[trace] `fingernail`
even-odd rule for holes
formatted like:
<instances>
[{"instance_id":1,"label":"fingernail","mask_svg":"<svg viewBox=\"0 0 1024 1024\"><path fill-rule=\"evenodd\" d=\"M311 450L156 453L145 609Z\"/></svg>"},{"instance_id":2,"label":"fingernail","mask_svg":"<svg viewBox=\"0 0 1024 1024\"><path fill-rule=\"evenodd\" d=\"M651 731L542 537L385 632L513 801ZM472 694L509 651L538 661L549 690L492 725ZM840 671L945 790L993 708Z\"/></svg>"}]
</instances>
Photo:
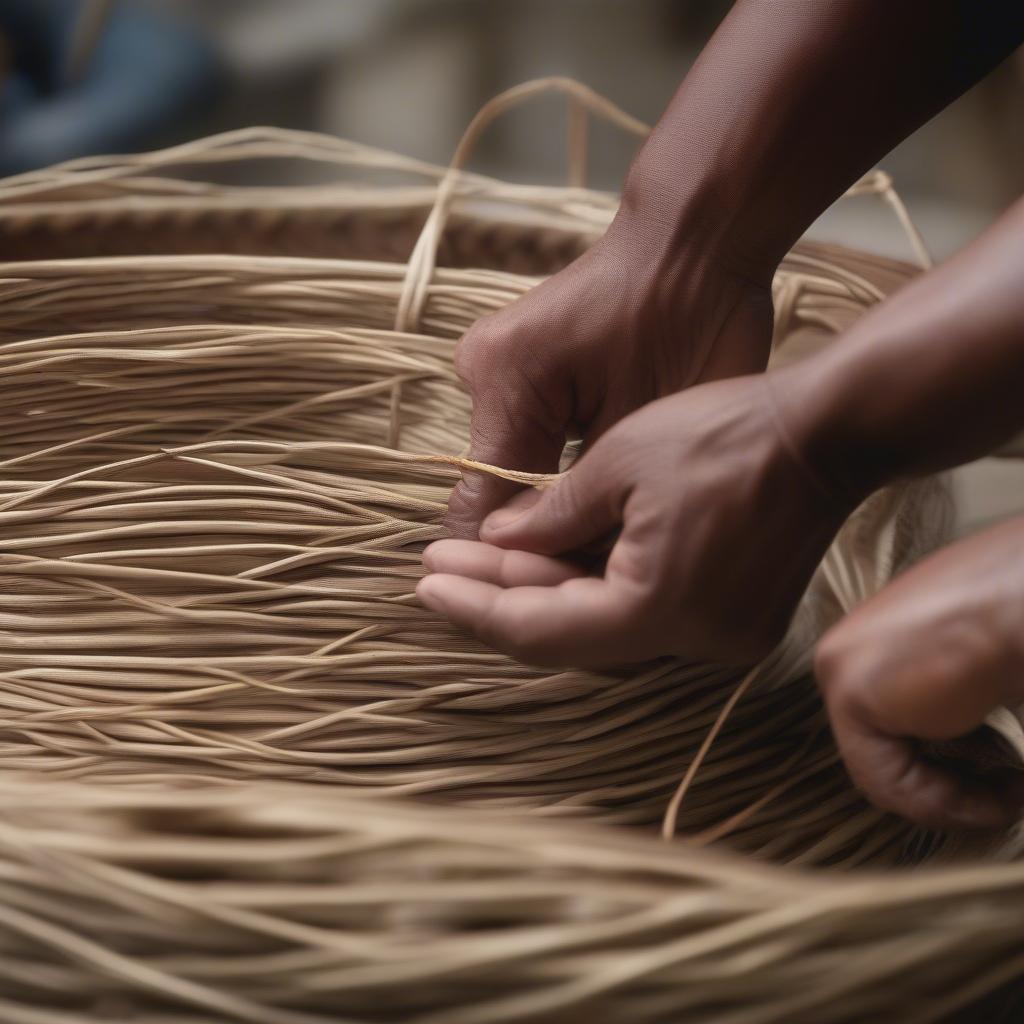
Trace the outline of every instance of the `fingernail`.
<instances>
[{"instance_id":1,"label":"fingernail","mask_svg":"<svg viewBox=\"0 0 1024 1024\"><path fill-rule=\"evenodd\" d=\"M514 522L522 518L526 510L521 509L501 508L489 514L483 521L482 528L487 529L488 531L505 529Z\"/></svg>"}]
</instances>

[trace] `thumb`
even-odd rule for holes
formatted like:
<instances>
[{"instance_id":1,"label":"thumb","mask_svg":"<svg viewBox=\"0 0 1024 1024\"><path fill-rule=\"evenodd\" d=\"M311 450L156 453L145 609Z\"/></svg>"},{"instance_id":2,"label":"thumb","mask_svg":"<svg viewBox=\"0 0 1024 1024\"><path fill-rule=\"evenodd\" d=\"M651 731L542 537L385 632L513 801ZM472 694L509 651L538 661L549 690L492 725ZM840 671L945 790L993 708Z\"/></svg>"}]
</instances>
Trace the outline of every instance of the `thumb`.
<instances>
[{"instance_id":1,"label":"thumb","mask_svg":"<svg viewBox=\"0 0 1024 1024\"><path fill-rule=\"evenodd\" d=\"M473 395L473 409L470 421L470 459L505 469L517 469L529 473L556 473L564 445L568 410L558 396L570 393L570 389L549 378L542 392L532 385L518 372L510 373L501 366L477 359L473 372L461 371ZM475 540L484 517L510 499L522 485L484 473L467 470L453 491L444 523L454 537Z\"/></svg>"},{"instance_id":2,"label":"thumb","mask_svg":"<svg viewBox=\"0 0 1024 1024\"><path fill-rule=\"evenodd\" d=\"M471 425L472 440L469 457L474 461L510 469L541 473L556 472L564 445L564 433L547 429L523 416L516 423L504 414L503 406L495 407L491 401L484 400L474 403ZM475 539L478 535L481 523L488 514L509 500L523 486L479 471L466 470L450 496L445 525L453 536L458 538Z\"/></svg>"},{"instance_id":3,"label":"thumb","mask_svg":"<svg viewBox=\"0 0 1024 1024\"><path fill-rule=\"evenodd\" d=\"M561 478L540 492L536 499L517 499L489 515L481 526L480 539L497 546L551 555L570 552L604 538L621 524L624 504L630 487L604 456L603 448L599 446L584 456Z\"/></svg>"}]
</instances>

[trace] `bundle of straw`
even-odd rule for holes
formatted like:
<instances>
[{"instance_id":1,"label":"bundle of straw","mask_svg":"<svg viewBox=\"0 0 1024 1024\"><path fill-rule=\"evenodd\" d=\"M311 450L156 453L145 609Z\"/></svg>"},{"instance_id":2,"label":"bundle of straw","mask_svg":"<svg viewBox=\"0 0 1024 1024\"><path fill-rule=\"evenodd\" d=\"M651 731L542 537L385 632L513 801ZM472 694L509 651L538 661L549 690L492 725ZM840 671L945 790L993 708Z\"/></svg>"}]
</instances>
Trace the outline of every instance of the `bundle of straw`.
<instances>
[{"instance_id":1,"label":"bundle of straw","mask_svg":"<svg viewBox=\"0 0 1024 1024\"><path fill-rule=\"evenodd\" d=\"M469 401L451 369L455 341L476 318L502 307L585 247L609 221L614 200L580 188L519 188L318 137L259 130L123 159L88 160L0 182L0 240L27 239L38 258L0 266L0 766L35 774L0 789L0 941L10 956L0 978L0 1017L35 1023L117 1019L294 1021L351 1020L611 1020L848 1021L915 1005L923 1022L1001 985L1009 967L968 980L984 959L1020 943L1018 867L926 876L911 885L780 872L623 834L614 824L675 830L792 865L894 865L953 850L866 806L842 773L807 667L820 631L946 535L942 484L920 480L877 494L847 523L818 571L785 643L753 674L668 660L617 673L534 670L484 648L416 605L412 593L467 447ZM775 281L777 357L818 344L913 273L898 263L804 242L787 258ZM239 188L162 176L177 166L284 156L420 176L430 185ZM489 107L456 156L461 165L486 118L541 88L532 84ZM636 127L586 90L556 82L579 104ZM99 224L108 226L110 257L77 257ZM881 195L906 219L886 177L875 173L855 189ZM588 818L596 832L555 821L538 830L524 816ZM971 955L937 981L932 972L968 947ZM413 811L394 798L415 796L432 807Z\"/></svg>"},{"instance_id":2,"label":"bundle of straw","mask_svg":"<svg viewBox=\"0 0 1024 1024\"><path fill-rule=\"evenodd\" d=\"M371 1024L382 1021L443 1024L676 1022L680 1024L861 1024L865 1021L929 1024L970 1005L963 1022L1019 1021L1020 990L1001 993L1002 1009L975 1001L1023 975L1024 864L1014 863L891 875L860 873L844 876L774 868L707 850L563 822L533 822L456 808L429 808L355 798L325 787L267 783L185 789L34 784L0 780L0 1017L15 1024L95 1024L120 1020L190 1024L232 1020L268 1024Z\"/></svg>"},{"instance_id":3,"label":"bundle of straw","mask_svg":"<svg viewBox=\"0 0 1024 1024\"><path fill-rule=\"evenodd\" d=\"M128 780L171 772L205 776L286 776L627 821L653 822L737 680L736 672L668 661L619 675L528 669L469 640L412 601L422 544L443 535L438 522L456 475L456 459L382 446L392 434L391 397L401 383L403 439L410 448L454 451L464 443L468 404L435 340L368 330L209 328L138 331L13 343L0 351L2 428L13 449L0 488L0 601L6 638L0 653L0 760L9 766ZM808 808L839 789L843 813L860 804L836 770L805 663L817 629L805 625L764 669L755 692L738 708L688 804L691 823L707 825L775 782L792 788L791 799ZM884 497L851 523L812 591L806 613L830 617L895 556L880 549L895 509L919 507L902 493ZM814 857L868 857L874 848L825 842ZM806 831L788 830L789 845L817 845L822 835L815 811ZM880 832L897 856L904 828L892 822ZM879 816L864 809L862 829L875 830ZM867 561L859 552L866 536L874 546ZM759 777L735 772L756 763Z\"/></svg>"},{"instance_id":4,"label":"bundle of straw","mask_svg":"<svg viewBox=\"0 0 1024 1024\"><path fill-rule=\"evenodd\" d=\"M653 823L739 679L734 671L667 661L617 675L531 670L472 642L412 601L422 545L443 534L438 524L466 442L468 402L451 369L452 341L361 327L341 330L208 325L95 332L13 342L0 349L0 423L9 451L0 481L0 604L6 636L0 655L0 760L8 766L129 781L158 776L299 778L622 822ZM685 827L707 829L777 788L767 820L807 810L806 826L787 829L780 855L825 861L904 857L907 828L864 807L837 769L806 666L820 627L876 587L912 553L901 518L922 538L923 484L882 495L849 524L808 596L800 623L734 714L686 803ZM774 850L780 839L756 812L736 834L738 843ZM850 834L826 835L819 807L831 800Z\"/></svg>"}]
</instances>

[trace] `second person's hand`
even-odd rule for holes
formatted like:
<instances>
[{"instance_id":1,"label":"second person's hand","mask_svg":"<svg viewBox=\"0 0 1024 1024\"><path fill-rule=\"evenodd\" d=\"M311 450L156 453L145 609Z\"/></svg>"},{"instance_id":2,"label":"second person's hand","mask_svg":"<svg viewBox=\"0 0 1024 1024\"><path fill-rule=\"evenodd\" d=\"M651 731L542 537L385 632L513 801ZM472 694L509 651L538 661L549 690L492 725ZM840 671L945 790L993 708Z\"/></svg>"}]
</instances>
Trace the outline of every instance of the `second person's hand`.
<instances>
[{"instance_id":1,"label":"second person's hand","mask_svg":"<svg viewBox=\"0 0 1024 1024\"><path fill-rule=\"evenodd\" d=\"M1024 808L1024 771L1004 766L982 772L948 759L931 758L925 742L948 741L967 736L998 706L1018 707L1024 698L1024 647L1020 640L1024 616L1024 519L1015 519L945 548L906 572L832 628L819 644L815 671L823 691L837 743L852 779L873 803L931 828L1003 828L1021 819Z\"/></svg>"}]
</instances>

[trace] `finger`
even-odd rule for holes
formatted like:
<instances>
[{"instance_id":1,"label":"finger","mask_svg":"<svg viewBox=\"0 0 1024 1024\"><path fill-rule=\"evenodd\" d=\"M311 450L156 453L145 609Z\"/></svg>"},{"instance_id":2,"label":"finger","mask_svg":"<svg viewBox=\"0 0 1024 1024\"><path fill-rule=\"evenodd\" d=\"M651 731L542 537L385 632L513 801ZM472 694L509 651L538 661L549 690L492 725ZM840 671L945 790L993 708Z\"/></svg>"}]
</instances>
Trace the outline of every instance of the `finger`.
<instances>
[{"instance_id":1,"label":"finger","mask_svg":"<svg viewBox=\"0 0 1024 1024\"><path fill-rule=\"evenodd\" d=\"M465 577L504 587L531 586L554 586L569 579L585 575L583 570L565 561L526 552L504 550L481 542L454 539L435 542L423 551L423 563L431 572Z\"/></svg>"},{"instance_id":2,"label":"finger","mask_svg":"<svg viewBox=\"0 0 1024 1024\"><path fill-rule=\"evenodd\" d=\"M470 458L475 461L508 469L542 473L556 472L565 440L564 429L553 425L549 415L530 414L530 399L517 392L492 386L474 395L471 428ZM484 517L505 502L522 486L479 471L466 470L450 496L445 525L454 537L475 540Z\"/></svg>"},{"instance_id":3,"label":"finger","mask_svg":"<svg viewBox=\"0 0 1024 1024\"><path fill-rule=\"evenodd\" d=\"M1020 818L1022 794L1017 786L1000 785L994 780L988 783L956 772L925 757L916 741L886 734L842 708L829 708L841 756L853 781L873 804L926 827L948 830L1004 829Z\"/></svg>"},{"instance_id":4,"label":"finger","mask_svg":"<svg viewBox=\"0 0 1024 1024\"><path fill-rule=\"evenodd\" d=\"M609 448L598 445L561 478L542 491L537 499L527 503L512 503L491 513L481 526L480 538L498 546L551 555L577 550L608 535L622 523L624 505L632 488L617 460L611 459Z\"/></svg>"},{"instance_id":5,"label":"finger","mask_svg":"<svg viewBox=\"0 0 1024 1024\"><path fill-rule=\"evenodd\" d=\"M480 580L436 573L421 580L416 593L423 604L449 618L453 623L474 632L483 642L518 659L533 664L586 667L605 666L648 658L636 602L623 588L592 577L570 579L552 587L524 586L506 589Z\"/></svg>"}]
</instances>

